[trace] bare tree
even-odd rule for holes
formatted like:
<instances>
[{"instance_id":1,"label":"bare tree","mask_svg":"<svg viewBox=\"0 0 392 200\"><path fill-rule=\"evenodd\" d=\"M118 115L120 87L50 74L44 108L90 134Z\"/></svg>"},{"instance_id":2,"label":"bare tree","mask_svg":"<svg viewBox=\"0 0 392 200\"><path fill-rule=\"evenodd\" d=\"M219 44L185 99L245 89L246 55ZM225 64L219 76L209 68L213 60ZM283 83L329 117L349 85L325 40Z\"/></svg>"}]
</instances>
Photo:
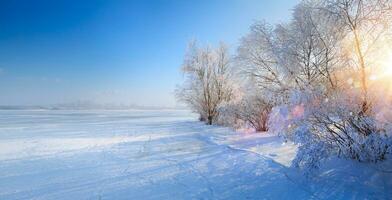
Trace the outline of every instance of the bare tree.
<instances>
[{"instance_id":1,"label":"bare tree","mask_svg":"<svg viewBox=\"0 0 392 200\"><path fill-rule=\"evenodd\" d=\"M287 67L290 73L293 77L298 88L302 89L312 87L326 86L326 88L334 89L337 87L336 78L333 73L339 63L338 44L342 37L341 31L334 25L335 23L332 19L328 17L326 13L319 10L314 9L315 3L308 1L303 1L294 8L293 19L290 24L286 26L285 30L286 40L282 43L286 44L285 56L289 62Z\"/></svg>"},{"instance_id":2,"label":"bare tree","mask_svg":"<svg viewBox=\"0 0 392 200\"><path fill-rule=\"evenodd\" d=\"M210 125L216 120L219 115L218 107L222 102L230 100L231 94L232 92L229 79L230 77L230 59L228 49L223 43L217 49L212 49L209 47L201 48L197 47L196 43L192 42L189 46L187 55L185 57L184 63L182 67L182 70L186 76L186 80L184 84L177 89L177 95L178 99L184 102L196 112L200 114L200 120L205 121Z\"/></svg>"}]
</instances>

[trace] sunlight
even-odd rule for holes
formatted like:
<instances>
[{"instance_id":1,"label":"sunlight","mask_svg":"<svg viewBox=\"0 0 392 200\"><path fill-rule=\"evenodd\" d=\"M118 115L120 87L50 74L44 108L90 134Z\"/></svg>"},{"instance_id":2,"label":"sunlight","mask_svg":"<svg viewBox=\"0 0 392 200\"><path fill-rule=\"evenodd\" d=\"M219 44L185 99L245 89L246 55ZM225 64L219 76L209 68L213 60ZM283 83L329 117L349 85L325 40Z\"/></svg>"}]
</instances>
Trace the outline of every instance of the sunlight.
<instances>
[{"instance_id":1,"label":"sunlight","mask_svg":"<svg viewBox=\"0 0 392 200\"><path fill-rule=\"evenodd\" d=\"M380 68L379 75L374 77L376 77L380 78L391 77L392 75L392 52L390 52L389 54L388 52L386 59L381 63Z\"/></svg>"},{"instance_id":2,"label":"sunlight","mask_svg":"<svg viewBox=\"0 0 392 200\"><path fill-rule=\"evenodd\" d=\"M375 83L379 83L390 84L392 79L392 52L390 52L386 54L379 57L379 61L377 65L377 66L369 76L369 80Z\"/></svg>"},{"instance_id":3,"label":"sunlight","mask_svg":"<svg viewBox=\"0 0 392 200\"><path fill-rule=\"evenodd\" d=\"M390 104L386 102L392 98L392 51L385 50L382 52L389 52L382 55L377 59L378 63L376 66L377 66L372 72L369 76L370 89L373 97L377 99L379 103L382 102L385 102L378 105L379 107L380 112L382 110L390 110L386 107Z\"/></svg>"}]
</instances>

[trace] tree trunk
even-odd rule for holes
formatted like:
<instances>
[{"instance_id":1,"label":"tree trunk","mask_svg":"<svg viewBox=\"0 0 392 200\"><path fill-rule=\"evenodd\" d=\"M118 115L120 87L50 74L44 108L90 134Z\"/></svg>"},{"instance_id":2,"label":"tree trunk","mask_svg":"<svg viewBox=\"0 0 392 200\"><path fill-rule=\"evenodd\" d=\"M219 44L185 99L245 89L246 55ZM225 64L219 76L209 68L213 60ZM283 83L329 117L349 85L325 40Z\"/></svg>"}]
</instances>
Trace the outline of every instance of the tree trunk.
<instances>
[{"instance_id":1,"label":"tree trunk","mask_svg":"<svg viewBox=\"0 0 392 200\"><path fill-rule=\"evenodd\" d=\"M212 125L212 121L213 117L212 116L208 116L208 120L207 124L210 125Z\"/></svg>"}]
</instances>

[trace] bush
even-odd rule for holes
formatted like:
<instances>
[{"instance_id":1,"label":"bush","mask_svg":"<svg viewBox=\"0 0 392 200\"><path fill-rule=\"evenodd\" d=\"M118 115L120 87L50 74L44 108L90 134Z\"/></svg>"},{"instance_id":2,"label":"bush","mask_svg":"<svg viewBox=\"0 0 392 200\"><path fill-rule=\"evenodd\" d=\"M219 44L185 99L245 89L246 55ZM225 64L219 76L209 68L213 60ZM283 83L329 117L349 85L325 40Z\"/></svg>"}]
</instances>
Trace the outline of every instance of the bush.
<instances>
[{"instance_id":1,"label":"bush","mask_svg":"<svg viewBox=\"0 0 392 200\"><path fill-rule=\"evenodd\" d=\"M263 132L268 131L268 119L272 109L272 103L269 102L260 95L251 94L243 97L240 101L224 105L220 109L220 120L221 124L231 126L235 128L251 128L259 132Z\"/></svg>"},{"instance_id":2,"label":"bush","mask_svg":"<svg viewBox=\"0 0 392 200\"><path fill-rule=\"evenodd\" d=\"M387 120L383 121L378 120L373 112L363 113L362 108L361 101L355 93L338 92L329 98L320 98L321 95L313 95L318 92L313 91L310 93L303 93L297 92L292 94L291 101L288 106L283 106L275 108L271 116L270 122L272 129L275 133L282 133L287 138L296 142L299 146L298 153L293 163L294 167L307 168L307 172L318 168L320 161L331 156L337 156L356 160L362 162L379 162L385 160L387 156L392 150L392 141L390 125L391 121ZM383 109L390 109L390 105L385 104Z\"/></svg>"}]
</instances>

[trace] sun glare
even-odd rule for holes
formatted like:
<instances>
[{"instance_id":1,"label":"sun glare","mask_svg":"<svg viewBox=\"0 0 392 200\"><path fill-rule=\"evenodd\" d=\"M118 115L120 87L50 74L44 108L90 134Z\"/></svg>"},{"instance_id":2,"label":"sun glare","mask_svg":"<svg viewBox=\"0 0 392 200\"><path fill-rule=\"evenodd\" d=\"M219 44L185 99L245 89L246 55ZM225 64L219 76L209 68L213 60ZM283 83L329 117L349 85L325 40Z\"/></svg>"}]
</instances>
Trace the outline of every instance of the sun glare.
<instances>
[{"instance_id":1,"label":"sun glare","mask_svg":"<svg viewBox=\"0 0 392 200\"><path fill-rule=\"evenodd\" d=\"M371 74L369 78L372 81L381 80L385 81L387 80L387 78L389 83L389 79L392 78L392 52L390 53L389 53L383 58L381 58L381 61L378 68L375 72L376 73Z\"/></svg>"},{"instance_id":2,"label":"sun glare","mask_svg":"<svg viewBox=\"0 0 392 200\"><path fill-rule=\"evenodd\" d=\"M382 68L380 72L382 76L391 76L392 74L392 53L389 53L387 58L385 62L383 63Z\"/></svg>"}]
</instances>

